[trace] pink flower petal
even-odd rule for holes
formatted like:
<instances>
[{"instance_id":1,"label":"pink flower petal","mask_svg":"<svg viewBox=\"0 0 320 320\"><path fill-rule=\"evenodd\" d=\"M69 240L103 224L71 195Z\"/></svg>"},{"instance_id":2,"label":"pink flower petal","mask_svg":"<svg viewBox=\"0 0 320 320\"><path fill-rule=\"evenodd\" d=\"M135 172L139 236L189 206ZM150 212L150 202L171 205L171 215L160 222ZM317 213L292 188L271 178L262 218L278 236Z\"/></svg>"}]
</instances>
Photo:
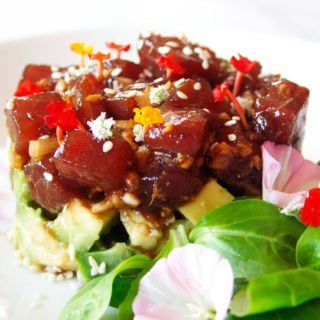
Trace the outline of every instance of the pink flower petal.
<instances>
[{"instance_id":1,"label":"pink flower petal","mask_svg":"<svg viewBox=\"0 0 320 320\"><path fill-rule=\"evenodd\" d=\"M1 183L0 194L0 228L6 227L9 225L10 221L14 214L15 210L15 199L11 187L9 176L9 168L8 153L6 148L0 148L0 179Z\"/></svg>"},{"instance_id":2,"label":"pink flower petal","mask_svg":"<svg viewBox=\"0 0 320 320\"><path fill-rule=\"evenodd\" d=\"M195 317L196 314L204 314L209 311L215 310L217 314L214 319L221 320L225 318L231 300L233 288L233 275L231 267L228 261L222 257L214 250L195 244L189 244L187 246L173 250L167 258L159 260L155 265L141 280L138 294L133 305L135 320L166 320L173 319L177 320L202 319L201 316Z\"/></svg>"},{"instance_id":3,"label":"pink flower petal","mask_svg":"<svg viewBox=\"0 0 320 320\"><path fill-rule=\"evenodd\" d=\"M306 196L306 192L311 189L318 186L320 181L320 167L312 162L304 159L300 152L295 149L291 146L281 145L276 145L271 142L265 142L262 147L263 165L263 199L281 207L285 207L297 204L303 204Z\"/></svg>"}]
</instances>

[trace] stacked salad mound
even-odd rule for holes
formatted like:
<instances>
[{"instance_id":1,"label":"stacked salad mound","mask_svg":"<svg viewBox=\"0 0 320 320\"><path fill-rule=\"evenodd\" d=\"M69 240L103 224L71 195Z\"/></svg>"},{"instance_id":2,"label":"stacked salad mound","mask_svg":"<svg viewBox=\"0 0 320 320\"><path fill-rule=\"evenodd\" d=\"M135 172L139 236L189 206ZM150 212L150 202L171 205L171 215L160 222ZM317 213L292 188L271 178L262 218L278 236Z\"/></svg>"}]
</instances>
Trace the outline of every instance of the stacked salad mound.
<instances>
[{"instance_id":1,"label":"stacked salad mound","mask_svg":"<svg viewBox=\"0 0 320 320\"><path fill-rule=\"evenodd\" d=\"M320 273L307 268L319 269L317 237L320 233L316 227L320 224L320 170L317 165L303 159L299 151L303 139L309 90L277 75L261 76L261 64L240 55L227 60L219 58L209 48L189 42L186 38L168 37L152 34L138 39L139 64L122 58L131 46L106 43L107 53L95 52L93 47L84 43L72 43L71 50L80 55L80 64L67 67L32 65L26 67L13 99L8 102L6 110L8 132L11 139L10 154L12 183L17 199L17 210L14 227L14 247L34 265L41 269L62 273L79 270L86 284L69 303L61 314L61 319L99 319L112 317L111 313L120 319L218 319L244 317L263 313L267 314L247 319L303 319L294 317L305 312L312 314L320 308L320 301L304 302L320 297Z\"/></svg>"}]
</instances>

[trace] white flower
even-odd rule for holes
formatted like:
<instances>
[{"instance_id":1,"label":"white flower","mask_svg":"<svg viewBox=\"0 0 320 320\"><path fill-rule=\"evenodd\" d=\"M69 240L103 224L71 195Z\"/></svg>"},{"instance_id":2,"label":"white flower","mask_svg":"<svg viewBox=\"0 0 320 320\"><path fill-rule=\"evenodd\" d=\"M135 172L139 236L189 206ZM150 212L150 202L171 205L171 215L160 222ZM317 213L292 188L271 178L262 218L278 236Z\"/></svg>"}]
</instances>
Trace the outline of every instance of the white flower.
<instances>
[{"instance_id":1,"label":"white flower","mask_svg":"<svg viewBox=\"0 0 320 320\"><path fill-rule=\"evenodd\" d=\"M135 139L136 142L143 142L144 140L144 129L143 125L139 124L135 124L137 125L134 125L133 132Z\"/></svg>"},{"instance_id":2,"label":"white flower","mask_svg":"<svg viewBox=\"0 0 320 320\"><path fill-rule=\"evenodd\" d=\"M165 85L159 85L159 86L151 88L149 96L150 102L153 104L160 104L169 97L169 93Z\"/></svg>"},{"instance_id":3,"label":"white flower","mask_svg":"<svg viewBox=\"0 0 320 320\"><path fill-rule=\"evenodd\" d=\"M134 320L220 320L225 319L231 301L233 290L233 273L229 262L215 251L200 245L194 244L189 244L187 246L173 250L167 258L160 259L148 273L141 279L139 290L133 304Z\"/></svg>"},{"instance_id":4,"label":"white flower","mask_svg":"<svg viewBox=\"0 0 320 320\"><path fill-rule=\"evenodd\" d=\"M91 130L93 134L93 136L99 140L103 140L112 136L113 134L111 130L115 122L112 117L106 119L106 113L102 112L99 117L92 121L88 121L87 123Z\"/></svg>"}]
</instances>

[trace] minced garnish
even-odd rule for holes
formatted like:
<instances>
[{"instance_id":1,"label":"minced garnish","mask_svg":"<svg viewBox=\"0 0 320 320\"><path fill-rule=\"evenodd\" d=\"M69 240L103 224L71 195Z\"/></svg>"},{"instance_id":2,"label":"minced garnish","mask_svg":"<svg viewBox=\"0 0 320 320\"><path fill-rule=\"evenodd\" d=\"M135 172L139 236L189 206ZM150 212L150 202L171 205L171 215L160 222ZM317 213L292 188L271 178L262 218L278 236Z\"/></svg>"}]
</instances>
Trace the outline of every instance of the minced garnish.
<instances>
[{"instance_id":1,"label":"minced garnish","mask_svg":"<svg viewBox=\"0 0 320 320\"><path fill-rule=\"evenodd\" d=\"M144 129L143 125L139 124L135 124L133 128L133 133L135 138L135 142L143 142L144 140Z\"/></svg>"},{"instance_id":2,"label":"minced garnish","mask_svg":"<svg viewBox=\"0 0 320 320\"><path fill-rule=\"evenodd\" d=\"M80 63L80 67L84 67L85 63L85 56L93 52L94 48L94 47L85 43L77 42L79 43L71 43L70 45L70 49L77 54L79 54L81 58Z\"/></svg>"},{"instance_id":3,"label":"minced garnish","mask_svg":"<svg viewBox=\"0 0 320 320\"><path fill-rule=\"evenodd\" d=\"M160 112L160 109L151 107L152 106L147 106L140 109L136 107L133 111L135 112L134 121L141 124L145 126L153 124L161 123L165 122Z\"/></svg>"},{"instance_id":4,"label":"minced garnish","mask_svg":"<svg viewBox=\"0 0 320 320\"><path fill-rule=\"evenodd\" d=\"M87 123L90 128L92 132L93 136L99 140L103 140L112 136L113 135L112 128L115 123L114 119L112 117L106 119L106 113L102 112L99 117L92 121L88 121Z\"/></svg>"},{"instance_id":5,"label":"minced garnish","mask_svg":"<svg viewBox=\"0 0 320 320\"><path fill-rule=\"evenodd\" d=\"M150 102L153 104L160 104L164 101L169 97L169 93L166 87L166 85L159 85L159 86L151 88L149 96Z\"/></svg>"}]
</instances>

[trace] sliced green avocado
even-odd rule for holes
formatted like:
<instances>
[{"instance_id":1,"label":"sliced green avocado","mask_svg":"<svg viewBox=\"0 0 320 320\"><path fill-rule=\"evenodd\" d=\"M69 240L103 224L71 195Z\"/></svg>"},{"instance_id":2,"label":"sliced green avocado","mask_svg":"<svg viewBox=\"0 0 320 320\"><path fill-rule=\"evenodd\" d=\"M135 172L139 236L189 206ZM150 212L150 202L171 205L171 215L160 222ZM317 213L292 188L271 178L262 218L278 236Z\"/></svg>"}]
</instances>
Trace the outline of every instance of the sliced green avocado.
<instances>
[{"instance_id":1,"label":"sliced green avocado","mask_svg":"<svg viewBox=\"0 0 320 320\"><path fill-rule=\"evenodd\" d=\"M232 201L233 201L234 197L225 189L221 186L218 183L215 179L210 179L203 187L199 193L193 200L187 203L179 208L178 209L186 218L194 224L196 224L199 220L205 213Z\"/></svg>"},{"instance_id":2,"label":"sliced green avocado","mask_svg":"<svg viewBox=\"0 0 320 320\"><path fill-rule=\"evenodd\" d=\"M19 250L24 257L28 257L32 264L55 266L65 270L76 270L77 266L75 260L70 258L67 244L57 241L54 235L50 230L48 223L42 216L41 208L35 209L28 204L30 200L30 196L26 180L23 171L19 170L14 170L12 176L13 186L17 199L17 205L13 233L13 241L15 248Z\"/></svg>"},{"instance_id":3,"label":"sliced green avocado","mask_svg":"<svg viewBox=\"0 0 320 320\"><path fill-rule=\"evenodd\" d=\"M102 214L94 214L91 209L78 199L75 199L68 203L52 224L51 228L57 239L65 243L72 244L77 251L88 251L99 238L102 232L107 232L118 220L118 213L114 210L101 213Z\"/></svg>"}]
</instances>

